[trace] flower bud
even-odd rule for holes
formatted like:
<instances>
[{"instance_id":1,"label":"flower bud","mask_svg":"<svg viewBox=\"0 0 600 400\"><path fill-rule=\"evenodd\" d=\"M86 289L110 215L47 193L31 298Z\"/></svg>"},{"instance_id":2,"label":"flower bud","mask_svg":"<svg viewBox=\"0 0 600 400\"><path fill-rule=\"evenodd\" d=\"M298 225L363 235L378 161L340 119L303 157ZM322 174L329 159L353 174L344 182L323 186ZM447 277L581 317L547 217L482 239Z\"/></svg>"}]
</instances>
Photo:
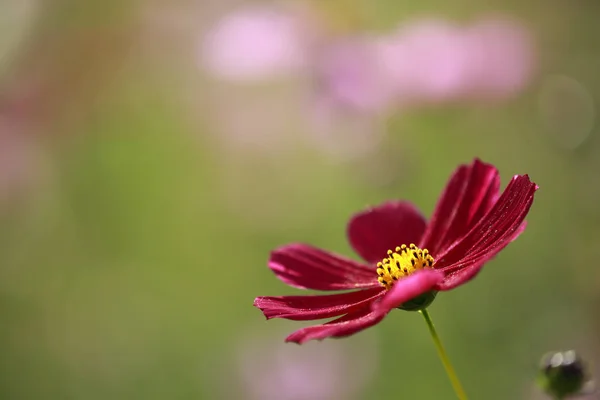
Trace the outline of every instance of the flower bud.
<instances>
[{"instance_id":1,"label":"flower bud","mask_svg":"<svg viewBox=\"0 0 600 400\"><path fill-rule=\"evenodd\" d=\"M555 352L547 353L543 358L540 364L540 375L538 380L539 386L550 395L558 399L562 399L567 396L576 394L581 392L588 380L588 375L585 364L575 351L571 350L563 352Z\"/></svg>"}]
</instances>

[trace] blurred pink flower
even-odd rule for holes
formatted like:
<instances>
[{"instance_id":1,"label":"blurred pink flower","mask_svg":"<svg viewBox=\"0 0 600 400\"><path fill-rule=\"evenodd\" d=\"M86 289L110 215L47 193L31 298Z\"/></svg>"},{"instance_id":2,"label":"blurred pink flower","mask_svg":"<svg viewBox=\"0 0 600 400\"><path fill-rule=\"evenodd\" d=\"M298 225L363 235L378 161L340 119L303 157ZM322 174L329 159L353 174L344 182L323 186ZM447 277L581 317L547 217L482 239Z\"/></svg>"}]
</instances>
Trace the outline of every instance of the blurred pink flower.
<instances>
[{"instance_id":1,"label":"blurred pink flower","mask_svg":"<svg viewBox=\"0 0 600 400\"><path fill-rule=\"evenodd\" d=\"M321 45L320 51L315 52L312 68L315 90L317 97L323 104L327 103L331 106L337 105L346 111L377 113L385 108L393 96L393 89L389 84L389 77L382 74L382 67L377 63L378 49L374 44L374 37L362 36L338 39Z\"/></svg>"},{"instance_id":2,"label":"blurred pink flower","mask_svg":"<svg viewBox=\"0 0 600 400\"><path fill-rule=\"evenodd\" d=\"M208 71L219 77L239 81L253 81L292 73L304 67L307 56L306 37L300 13L295 14L279 8L266 6L250 6L233 12L216 23L205 36L202 45L201 62Z\"/></svg>"},{"instance_id":3,"label":"blurred pink flower","mask_svg":"<svg viewBox=\"0 0 600 400\"><path fill-rule=\"evenodd\" d=\"M208 70L216 76L236 80L263 80L282 75L292 76L295 72L306 71L313 76L318 100L337 104L343 108L365 112L379 112L391 107L398 108L425 103L437 103L460 100L499 99L508 97L523 89L530 79L533 71L535 54L532 39L524 27L508 17L496 16L481 18L470 26L462 27L440 18L420 18L402 24L396 31L386 35L356 35L339 38L318 33L327 31L306 18L308 14L286 9L269 8L265 6L243 9L226 16L205 37L203 61Z\"/></svg>"},{"instance_id":4,"label":"blurred pink flower","mask_svg":"<svg viewBox=\"0 0 600 400\"><path fill-rule=\"evenodd\" d=\"M467 58L462 43L462 36L459 28L443 20L416 20L403 26L394 33L380 38L377 44L377 59L382 75L386 77L395 95L396 101L400 101L403 105L414 102L451 100L459 93L466 79Z\"/></svg>"},{"instance_id":5,"label":"blurred pink flower","mask_svg":"<svg viewBox=\"0 0 600 400\"><path fill-rule=\"evenodd\" d=\"M517 94L526 87L532 78L535 67L535 50L533 39L528 31L516 21L508 18L499 16L482 19L466 30L466 46L473 55L470 59L472 92L486 98L506 98Z\"/></svg>"},{"instance_id":6,"label":"blurred pink flower","mask_svg":"<svg viewBox=\"0 0 600 400\"><path fill-rule=\"evenodd\" d=\"M254 400L326 400L358 398L361 390L373 378L376 368L376 345L372 342L373 338L358 341L353 344L339 341L320 343L314 343L301 347L278 343L274 336L271 340L265 340L263 332L255 337L247 338L243 341L237 355L238 374L245 399Z\"/></svg>"},{"instance_id":7,"label":"blurred pink flower","mask_svg":"<svg viewBox=\"0 0 600 400\"><path fill-rule=\"evenodd\" d=\"M207 72L223 81L265 83L274 78L288 78L285 82L292 89L277 98L275 107L271 98L273 90L280 95L281 86L259 85L260 90L242 101L231 86L225 89L225 93L217 123L235 126L244 148L281 149L274 138L293 127L307 132L312 146L327 154L346 159L365 156L378 149L385 134L384 121L390 113L409 110L417 107L442 105L452 102L472 102L506 100L524 89L532 77L535 64L535 53L532 39L524 27L508 17L496 16L482 18L467 26L458 25L441 18L424 17L405 22L394 31L386 34L359 32L348 34L333 34L325 19L319 17L314 10L266 6L247 7L236 11L217 22L203 38L201 62ZM306 108L299 107L298 98L305 100ZM224 135L233 142L236 135ZM293 143L286 137L285 143ZM244 111L233 110L239 107Z\"/></svg>"},{"instance_id":8,"label":"blurred pink flower","mask_svg":"<svg viewBox=\"0 0 600 400\"><path fill-rule=\"evenodd\" d=\"M396 33L380 39L378 43L378 58L382 73L386 77L395 94L395 101L399 107L429 103L439 103L461 100L487 100L507 98L523 89L531 78L534 62L534 50L531 39L523 27L517 23L505 18L489 18L480 20L470 27L462 28L440 19L416 20L399 28Z\"/></svg>"}]
</instances>

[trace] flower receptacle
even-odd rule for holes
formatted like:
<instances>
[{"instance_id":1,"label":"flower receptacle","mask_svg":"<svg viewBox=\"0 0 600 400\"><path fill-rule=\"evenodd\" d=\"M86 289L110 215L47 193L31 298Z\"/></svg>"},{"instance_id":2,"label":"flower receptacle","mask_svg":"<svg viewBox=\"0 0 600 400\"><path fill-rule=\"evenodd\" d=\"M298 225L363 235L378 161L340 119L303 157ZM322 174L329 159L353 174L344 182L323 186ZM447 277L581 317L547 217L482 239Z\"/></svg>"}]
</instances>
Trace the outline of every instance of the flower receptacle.
<instances>
[{"instance_id":1,"label":"flower receptacle","mask_svg":"<svg viewBox=\"0 0 600 400\"><path fill-rule=\"evenodd\" d=\"M437 292L432 290L416 297L398 307L398 309L409 311L418 311L426 309L435 299Z\"/></svg>"}]
</instances>

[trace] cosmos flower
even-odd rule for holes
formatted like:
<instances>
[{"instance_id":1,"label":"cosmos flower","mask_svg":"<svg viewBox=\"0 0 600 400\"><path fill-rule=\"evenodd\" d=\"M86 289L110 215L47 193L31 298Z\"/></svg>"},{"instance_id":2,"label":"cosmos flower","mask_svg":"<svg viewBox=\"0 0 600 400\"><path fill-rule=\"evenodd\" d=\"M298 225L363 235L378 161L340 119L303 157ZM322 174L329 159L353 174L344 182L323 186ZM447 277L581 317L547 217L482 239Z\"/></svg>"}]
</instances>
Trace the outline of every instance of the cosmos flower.
<instances>
[{"instance_id":1,"label":"cosmos flower","mask_svg":"<svg viewBox=\"0 0 600 400\"><path fill-rule=\"evenodd\" d=\"M437 292L453 289L473 279L484 265L524 230L526 217L538 187L525 175L515 175L501 195L499 191L500 180L497 168L476 159L469 165L460 165L450 179L428 223L414 206L404 201L387 202L354 215L349 222L347 231L350 243L354 249L366 262L362 263L304 244L292 244L281 247L272 252L268 265L278 278L292 287L328 291L355 290L331 295L259 297L253 302L268 318L284 318L292 320L312 320L339 317L327 323L303 328L289 335L286 340L300 344L313 339L348 336L379 323L392 309L419 310L426 308L433 300Z\"/></svg>"}]
</instances>

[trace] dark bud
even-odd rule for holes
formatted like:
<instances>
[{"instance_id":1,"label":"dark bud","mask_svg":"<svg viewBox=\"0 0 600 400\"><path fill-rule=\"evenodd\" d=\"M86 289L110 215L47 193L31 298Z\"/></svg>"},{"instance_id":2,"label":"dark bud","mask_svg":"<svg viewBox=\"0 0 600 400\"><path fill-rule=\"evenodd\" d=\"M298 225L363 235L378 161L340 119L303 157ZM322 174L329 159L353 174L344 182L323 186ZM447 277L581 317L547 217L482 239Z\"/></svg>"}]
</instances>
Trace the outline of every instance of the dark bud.
<instances>
[{"instance_id":1,"label":"dark bud","mask_svg":"<svg viewBox=\"0 0 600 400\"><path fill-rule=\"evenodd\" d=\"M540 366L539 386L550 395L558 399L562 399L568 396L580 393L584 387L588 382L588 375L585 364L575 351L571 350L563 352L556 352L548 353L543 357Z\"/></svg>"}]
</instances>

